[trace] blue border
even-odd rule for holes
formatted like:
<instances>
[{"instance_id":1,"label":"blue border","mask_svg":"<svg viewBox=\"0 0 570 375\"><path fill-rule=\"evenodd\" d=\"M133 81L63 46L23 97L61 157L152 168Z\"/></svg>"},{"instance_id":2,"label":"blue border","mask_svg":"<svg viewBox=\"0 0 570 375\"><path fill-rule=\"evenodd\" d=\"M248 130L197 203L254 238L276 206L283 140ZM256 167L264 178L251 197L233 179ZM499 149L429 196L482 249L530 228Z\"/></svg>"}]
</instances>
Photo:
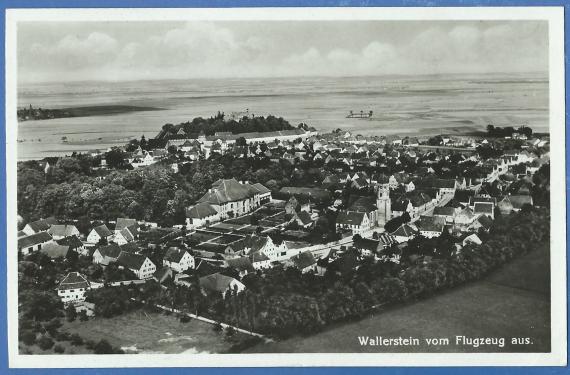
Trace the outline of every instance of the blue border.
<instances>
[{"instance_id":1,"label":"blue border","mask_svg":"<svg viewBox=\"0 0 570 375\"><path fill-rule=\"evenodd\" d=\"M570 51L570 41L566 36L570 31L570 0L415 0L266 0L194 0L190 1L178 0L87 0L78 1L68 0L4 0L1 5L2 13L0 20L0 38L5 42L5 10L11 8L174 8L194 7L199 8L210 7L214 8L231 7L367 7L377 6L392 7L416 6L420 7L485 6L563 6L565 13L565 51ZM22 374L26 373L57 374L178 374L185 372L194 374L253 375L270 373L275 374L305 374L332 375L348 373L371 374L379 372L386 374L454 374L459 373L467 375L484 373L489 374L563 374L570 373L568 367L502 367L466 368L462 367L430 368L405 368L401 367L383 368L279 368L206 368L184 369L176 368L88 369L8 369L7 323L7 309L0 307L0 323L0 339L0 374ZM6 164L5 131L0 131L0 177L0 212L0 233L5 252L11 250L6 248ZM0 94L5 99L5 64L1 64L0 79ZM570 193L568 155L568 150L566 156L566 194ZM7 274L6 256L0 256L0 274ZM7 301L7 288L0 288L0 301ZM0 106L0 117L5 127L5 106ZM570 87L570 78L565 75L565 89L568 94ZM568 133L570 116L567 108L566 117L566 133ZM0 55L5 57L5 44L0 42ZM570 227L567 220L567 244L570 240ZM570 66L568 57L565 52L565 69ZM566 201L566 214L570 216L570 207ZM566 148L570 147L570 141L566 137ZM566 109L569 105L569 97L566 95ZM570 259L567 255L567 270L570 265ZM567 277L567 290L570 290L570 284Z\"/></svg>"}]
</instances>

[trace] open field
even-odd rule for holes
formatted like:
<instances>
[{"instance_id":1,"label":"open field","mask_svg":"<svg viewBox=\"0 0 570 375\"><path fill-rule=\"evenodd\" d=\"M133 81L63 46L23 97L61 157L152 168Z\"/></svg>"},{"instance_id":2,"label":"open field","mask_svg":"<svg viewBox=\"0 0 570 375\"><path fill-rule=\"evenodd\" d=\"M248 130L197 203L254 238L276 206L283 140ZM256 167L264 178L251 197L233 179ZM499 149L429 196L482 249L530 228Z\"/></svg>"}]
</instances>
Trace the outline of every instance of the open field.
<instances>
[{"instance_id":1,"label":"open field","mask_svg":"<svg viewBox=\"0 0 570 375\"><path fill-rule=\"evenodd\" d=\"M357 322L338 325L318 334L308 337L296 337L280 342L260 344L247 350L249 352L456 352L550 352L550 275L549 258L547 249L541 248L514 261L480 281L443 293L421 301L393 307ZM412 337L418 338L420 342L419 346L360 346L358 336L381 336L385 338ZM455 344L455 336L477 337L506 338L506 345L502 348L495 346L481 346L477 348ZM450 338L450 346L427 346L425 338ZM515 337L519 338L528 337L532 341L532 345L512 345L510 340Z\"/></svg>"},{"instance_id":2,"label":"open field","mask_svg":"<svg viewBox=\"0 0 570 375\"><path fill-rule=\"evenodd\" d=\"M237 334L229 340L224 333L215 332L212 325L196 320L192 320L187 323L182 323L175 316L144 312L139 310L109 319L101 318L95 318L85 322L76 321L71 323L67 322L59 329L70 333L78 333L82 338L97 341L105 339L115 346L121 347L125 352L162 353L168 354L177 353L220 353L227 352L233 344L238 342L245 337L241 334Z\"/></svg>"}]
</instances>

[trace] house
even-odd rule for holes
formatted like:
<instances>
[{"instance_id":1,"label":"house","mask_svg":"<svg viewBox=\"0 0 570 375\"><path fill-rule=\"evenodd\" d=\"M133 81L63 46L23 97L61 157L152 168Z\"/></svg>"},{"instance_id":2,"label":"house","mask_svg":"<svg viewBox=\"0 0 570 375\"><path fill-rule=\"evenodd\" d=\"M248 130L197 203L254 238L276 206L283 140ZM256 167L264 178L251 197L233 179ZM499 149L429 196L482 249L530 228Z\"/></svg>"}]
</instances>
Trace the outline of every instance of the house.
<instances>
[{"instance_id":1,"label":"house","mask_svg":"<svg viewBox=\"0 0 570 375\"><path fill-rule=\"evenodd\" d=\"M455 208L451 207L440 207L438 206L434 208L433 215L435 217L442 217L448 223L453 223L455 216Z\"/></svg>"},{"instance_id":2,"label":"house","mask_svg":"<svg viewBox=\"0 0 570 375\"><path fill-rule=\"evenodd\" d=\"M307 229L313 226L314 222L311 217L311 213L310 215L307 211L299 211L301 212L295 214L296 221L298 225L306 229Z\"/></svg>"},{"instance_id":3,"label":"house","mask_svg":"<svg viewBox=\"0 0 570 375\"><path fill-rule=\"evenodd\" d=\"M174 247L170 247L166 252L163 258L163 266L168 267L177 272L183 272L188 269L194 269L195 265L195 259L188 251Z\"/></svg>"},{"instance_id":4,"label":"house","mask_svg":"<svg viewBox=\"0 0 570 375\"><path fill-rule=\"evenodd\" d=\"M246 182L241 183L234 179L220 179L213 183L212 187L203 197L198 200L198 203L207 203L218 213L221 219L225 219L231 217L244 215L259 207L262 203L262 196L264 202L271 198L267 188L260 184L254 186Z\"/></svg>"},{"instance_id":5,"label":"house","mask_svg":"<svg viewBox=\"0 0 570 375\"><path fill-rule=\"evenodd\" d=\"M122 250L117 259L117 264L121 267L131 270L139 279L146 279L151 278L156 270L155 264L147 257L143 255L131 253Z\"/></svg>"},{"instance_id":6,"label":"house","mask_svg":"<svg viewBox=\"0 0 570 375\"><path fill-rule=\"evenodd\" d=\"M199 203L186 209L186 224L188 229L201 227L206 225L206 226L221 220L220 214L211 204L207 203Z\"/></svg>"},{"instance_id":7,"label":"house","mask_svg":"<svg viewBox=\"0 0 570 375\"><path fill-rule=\"evenodd\" d=\"M123 228L119 230L115 230L115 234L113 238L113 241L119 245L122 245L135 241L136 236L138 232L137 227L134 225L130 225L130 226Z\"/></svg>"},{"instance_id":8,"label":"house","mask_svg":"<svg viewBox=\"0 0 570 375\"><path fill-rule=\"evenodd\" d=\"M90 283L84 276L77 272L70 272L59 284L57 288L57 292L63 303L71 303L83 301L85 300L85 292L90 289Z\"/></svg>"},{"instance_id":9,"label":"house","mask_svg":"<svg viewBox=\"0 0 570 375\"><path fill-rule=\"evenodd\" d=\"M103 239L109 242L112 238L113 234L108 228L105 224L103 224L93 228L90 232L87 237L87 242L91 244L96 244Z\"/></svg>"},{"instance_id":10,"label":"house","mask_svg":"<svg viewBox=\"0 0 570 375\"><path fill-rule=\"evenodd\" d=\"M163 267L159 269L153 274L153 279L159 283L160 284L162 284L174 278L174 273L172 269L168 267Z\"/></svg>"},{"instance_id":11,"label":"house","mask_svg":"<svg viewBox=\"0 0 570 375\"><path fill-rule=\"evenodd\" d=\"M23 255L27 255L35 251L41 250L41 248L49 243L54 242L50 234L46 232L39 232L34 234L19 238L18 239L18 249Z\"/></svg>"},{"instance_id":12,"label":"house","mask_svg":"<svg viewBox=\"0 0 570 375\"><path fill-rule=\"evenodd\" d=\"M219 273L216 273L200 278L199 281L201 289L206 292L221 293L224 298L227 292L231 291L235 293L239 293L245 290L245 285L239 281L234 278Z\"/></svg>"},{"instance_id":13,"label":"house","mask_svg":"<svg viewBox=\"0 0 570 375\"><path fill-rule=\"evenodd\" d=\"M252 252L249 256L251 263L254 269L257 270L271 268L271 261L269 257L263 253L257 252L253 253Z\"/></svg>"},{"instance_id":14,"label":"house","mask_svg":"<svg viewBox=\"0 0 570 375\"><path fill-rule=\"evenodd\" d=\"M46 255L50 258L52 259L65 258L70 250L69 246L60 245L54 242L51 242L42 247L40 251L41 253Z\"/></svg>"},{"instance_id":15,"label":"house","mask_svg":"<svg viewBox=\"0 0 570 375\"><path fill-rule=\"evenodd\" d=\"M477 245L481 245L482 243L481 239L476 235L478 234L473 233L464 238L462 242L462 245L465 246L470 243L473 244Z\"/></svg>"},{"instance_id":16,"label":"house","mask_svg":"<svg viewBox=\"0 0 570 375\"><path fill-rule=\"evenodd\" d=\"M481 215L487 215L491 217L494 217L494 204L490 203L481 203L479 202L474 204L474 208L473 211L474 215L478 216Z\"/></svg>"},{"instance_id":17,"label":"house","mask_svg":"<svg viewBox=\"0 0 570 375\"><path fill-rule=\"evenodd\" d=\"M115 234L119 234L123 229L128 229L131 234L132 238L138 238L138 223L136 219L124 218L118 218L116 222L115 229Z\"/></svg>"},{"instance_id":18,"label":"house","mask_svg":"<svg viewBox=\"0 0 570 375\"><path fill-rule=\"evenodd\" d=\"M246 275L251 272L256 272L249 257L244 256L242 257L234 258L225 260L226 266L238 272L240 278Z\"/></svg>"},{"instance_id":19,"label":"house","mask_svg":"<svg viewBox=\"0 0 570 375\"><path fill-rule=\"evenodd\" d=\"M406 242L415 237L419 232L411 226L407 224L402 224L393 232L391 234L398 243Z\"/></svg>"},{"instance_id":20,"label":"house","mask_svg":"<svg viewBox=\"0 0 570 375\"><path fill-rule=\"evenodd\" d=\"M528 195L511 195L509 196L505 196L498 204L499 209L502 214L508 214L513 211L517 212L526 204L532 205L533 203L532 197Z\"/></svg>"},{"instance_id":21,"label":"house","mask_svg":"<svg viewBox=\"0 0 570 375\"><path fill-rule=\"evenodd\" d=\"M353 240L353 247L360 251L363 256L371 256L380 252L384 248L384 244L379 241L374 239L362 238L358 238Z\"/></svg>"},{"instance_id":22,"label":"house","mask_svg":"<svg viewBox=\"0 0 570 375\"><path fill-rule=\"evenodd\" d=\"M48 233L51 235L54 240L58 240L64 238L64 237L75 236L79 236L80 234L79 230L73 225L64 225L54 224L49 228Z\"/></svg>"},{"instance_id":23,"label":"house","mask_svg":"<svg viewBox=\"0 0 570 375\"><path fill-rule=\"evenodd\" d=\"M111 263L116 262L121 252L121 248L115 244L111 244L106 246L101 247L95 250L93 254L93 263L100 264L105 266Z\"/></svg>"},{"instance_id":24,"label":"house","mask_svg":"<svg viewBox=\"0 0 570 375\"><path fill-rule=\"evenodd\" d=\"M29 236L40 232L47 232L51 226L52 225L57 224L57 222L55 218L51 217L46 219L42 219L26 224L26 225L22 230L25 234Z\"/></svg>"},{"instance_id":25,"label":"house","mask_svg":"<svg viewBox=\"0 0 570 375\"><path fill-rule=\"evenodd\" d=\"M338 214L336 221L336 229L347 229L351 230L353 234L358 234L363 232L369 229L372 225L369 219L367 213L363 212L343 211Z\"/></svg>"},{"instance_id":26,"label":"house","mask_svg":"<svg viewBox=\"0 0 570 375\"><path fill-rule=\"evenodd\" d=\"M443 232L445 224L445 219L440 217L428 216L420 216L420 220L416 224L421 235L427 238L431 238L440 236Z\"/></svg>"},{"instance_id":27,"label":"house","mask_svg":"<svg viewBox=\"0 0 570 375\"><path fill-rule=\"evenodd\" d=\"M65 246L69 246L69 250L77 252L78 254L85 255L83 256L89 255L89 251L85 248L85 246L81 240L76 236L71 236L55 241L60 245Z\"/></svg>"},{"instance_id":28,"label":"house","mask_svg":"<svg viewBox=\"0 0 570 375\"><path fill-rule=\"evenodd\" d=\"M461 210L456 214L455 219L455 224L459 226L466 226L470 225L475 219L476 217L470 207L466 207L465 209Z\"/></svg>"},{"instance_id":29,"label":"house","mask_svg":"<svg viewBox=\"0 0 570 375\"><path fill-rule=\"evenodd\" d=\"M294 267L301 271L301 273L316 272L317 265L317 261L311 252L307 251L306 252L302 252L288 259L285 263L285 267Z\"/></svg>"}]
</instances>

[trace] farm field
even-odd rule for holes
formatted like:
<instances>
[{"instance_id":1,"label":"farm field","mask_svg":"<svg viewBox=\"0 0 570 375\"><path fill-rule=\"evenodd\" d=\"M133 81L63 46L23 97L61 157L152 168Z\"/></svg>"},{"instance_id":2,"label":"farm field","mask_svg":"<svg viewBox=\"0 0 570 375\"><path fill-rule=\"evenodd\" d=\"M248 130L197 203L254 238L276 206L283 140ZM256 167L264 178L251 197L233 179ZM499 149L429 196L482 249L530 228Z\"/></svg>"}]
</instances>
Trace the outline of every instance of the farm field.
<instances>
[{"instance_id":1,"label":"farm field","mask_svg":"<svg viewBox=\"0 0 570 375\"><path fill-rule=\"evenodd\" d=\"M114 346L120 347L127 353L160 353L165 354L188 353L221 353L226 352L236 343L245 337L239 333L230 339L222 332L215 332L212 325L196 320L185 323L181 323L178 318L172 315L145 312L139 310L112 318L95 318L85 322L75 321L71 323L67 322L59 329L63 332L78 333L82 338L97 341L104 338Z\"/></svg>"},{"instance_id":2,"label":"farm field","mask_svg":"<svg viewBox=\"0 0 570 375\"><path fill-rule=\"evenodd\" d=\"M295 337L279 342L262 344L249 348L246 352L432 352L550 352L550 282L548 244L544 244L541 248L518 259L491 274L484 279L420 301L393 307L353 323L340 324L310 337ZM401 338L415 337L421 340L419 346L361 346L357 336L380 336L388 338ZM455 336L480 337L506 337L505 347L491 346L480 346L476 348L469 346L455 345ZM425 338L450 338L450 346L428 346L425 342ZM529 337L532 341L532 345L512 345L510 339L514 337Z\"/></svg>"}]
</instances>

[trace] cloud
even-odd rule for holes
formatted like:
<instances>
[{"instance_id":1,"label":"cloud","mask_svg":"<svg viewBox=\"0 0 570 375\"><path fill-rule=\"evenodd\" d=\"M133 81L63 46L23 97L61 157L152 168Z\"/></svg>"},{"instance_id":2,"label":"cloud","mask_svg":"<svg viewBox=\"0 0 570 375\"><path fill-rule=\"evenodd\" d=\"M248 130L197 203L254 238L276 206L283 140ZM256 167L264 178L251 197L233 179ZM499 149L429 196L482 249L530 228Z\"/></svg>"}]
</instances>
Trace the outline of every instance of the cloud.
<instances>
[{"instance_id":1,"label":"cloud","mask_svg":"<svg viewBox=\"0 0 570 375\"><path fill-rule=\"evenodd\" d=\"M50 41L29 40L18 45L19 69L32 77L116 79L230 77L240 76L353 75L458 73L465 72L546 71L548 67L547 39L548 27L547 22L442 23L432 22L425 28L417 27L406 37L399 37L398 31L358 34L339 42L317 27L309 39L301 30L268 27L262 32L239 33L239 23L221 24L209 22L190 22L169 27L145 30L127 37L124 31L93 31L85 33L72 32ZM350 35L351 29L347 28L346 33Z\"/></svg>"}]
</instances>

